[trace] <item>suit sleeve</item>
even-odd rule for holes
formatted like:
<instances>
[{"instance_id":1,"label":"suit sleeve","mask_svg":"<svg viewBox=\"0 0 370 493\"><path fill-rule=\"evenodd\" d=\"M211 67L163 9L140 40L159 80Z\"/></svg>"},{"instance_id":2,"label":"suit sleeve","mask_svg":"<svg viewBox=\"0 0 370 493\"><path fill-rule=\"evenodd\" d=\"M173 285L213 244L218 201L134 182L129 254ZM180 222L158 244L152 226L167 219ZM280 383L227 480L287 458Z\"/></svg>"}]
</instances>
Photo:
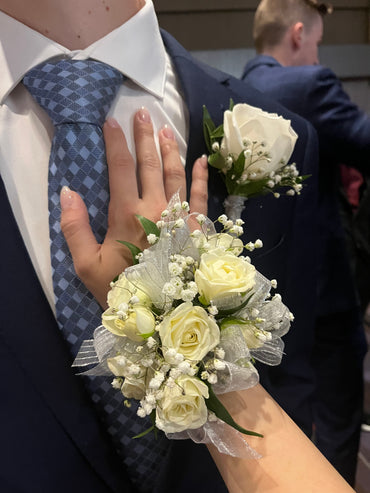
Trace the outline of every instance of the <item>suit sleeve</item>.
<instances>
[{"instance_id":1,"label":"suit sleeve","mask_svg":"<svg viewBox=\"0 0 370 493\"><path fill-rule=\"evenodd\" d=\"M331 157L337 162L357 167L368 173L370 169L370 118L353 103L343 89L341 83L332 71L322 67L313 79L306 95L305 107L307 108L307 114L303 115L312 123L318 132L320 143L320 148L324 150L324 154Z\"/></svg>"}]
</instances>

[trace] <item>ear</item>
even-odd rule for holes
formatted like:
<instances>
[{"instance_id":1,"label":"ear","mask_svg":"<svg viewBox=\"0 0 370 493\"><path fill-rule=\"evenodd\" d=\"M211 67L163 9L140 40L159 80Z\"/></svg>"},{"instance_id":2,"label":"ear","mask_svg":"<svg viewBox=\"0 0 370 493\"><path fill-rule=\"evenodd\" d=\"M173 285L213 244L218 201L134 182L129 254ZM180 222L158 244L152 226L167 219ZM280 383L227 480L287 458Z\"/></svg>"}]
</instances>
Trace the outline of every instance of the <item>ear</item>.
<instances>
[{"instance_id":1,"label":"ear","mask_svg":"<svg viewBox=\"0 0 370 493\"><path fill-rule=\"evenodd\" d=\"M304 24L301 22L296 22L291 28L291 38L293 46L295 49L299 49L301 47L303 34Z\"/></svg>"}]
</instances>

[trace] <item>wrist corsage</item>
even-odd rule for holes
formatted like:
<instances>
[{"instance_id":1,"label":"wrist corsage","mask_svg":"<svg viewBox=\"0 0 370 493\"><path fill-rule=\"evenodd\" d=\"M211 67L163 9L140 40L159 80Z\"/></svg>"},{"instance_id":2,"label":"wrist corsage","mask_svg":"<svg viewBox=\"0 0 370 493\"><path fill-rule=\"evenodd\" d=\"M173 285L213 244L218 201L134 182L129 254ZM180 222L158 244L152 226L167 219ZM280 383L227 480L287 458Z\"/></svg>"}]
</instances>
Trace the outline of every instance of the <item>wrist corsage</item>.
<instances>
[{"instance_id":1,"label":"wrist corsage","mask_svg":"<svg viewBox=\"0 0 370 493\"><path fill-rule=\"evenodd\" d=\"M258 373L253 363L256 359L270 365L279 364L283 353L282 337L289 329L292 316L279 295L271 293L277 282L268 280L256 270L247 256L243 256L244 245L240 238L243 232L241 220L231 221L224 215L218 218L222 231L217 233L213 222L204 215L189 214L188 203L181 203L177 194L171 200L159 223L155 224L143 218L139 218L146 232L150 246L141 253L130 243L125 243L132 251L135 264L127 269L112 283L108 298L108 309L102 314L102 325L95 330L94 339L84 342L73 366L97 365L84 373L91 375L111 375L114 388L125 396L127 406L131 398L140 401L137 413L140 417L151 416L152 427L140 435L159 429L172 439L190 438L197 442L213 443L221 452L240 457L258 456L247 444L241 435L259 435L258 430L246 430L237 425L216 395L253 386L258 382ZM197 229L191 230L191 223L197 224ZM253 246L262 246L258 239Z\"/></svg>"}]
</instances>

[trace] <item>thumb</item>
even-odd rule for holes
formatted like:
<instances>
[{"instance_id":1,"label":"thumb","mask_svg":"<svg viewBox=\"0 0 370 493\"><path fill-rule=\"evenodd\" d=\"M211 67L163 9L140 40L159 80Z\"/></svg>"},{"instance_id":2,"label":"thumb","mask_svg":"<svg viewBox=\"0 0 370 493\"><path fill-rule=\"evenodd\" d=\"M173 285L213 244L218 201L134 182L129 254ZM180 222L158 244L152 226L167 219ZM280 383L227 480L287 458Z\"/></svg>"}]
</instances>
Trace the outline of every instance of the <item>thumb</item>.
<instances>
[{"instance_id":1,"label":"thumb","mask_svg":"<svg viewBox=\"0 0 370 493\"><path fill-rule=\"evenodd\" d=\"M71 253L77 275L79 270L83 269L87 259L92 259L97 253L99 246L89 224L89 219L87 209L81 197L75 192L71 191L68 187L64 186L61 191L60 197L61 209L61 228Z\"/></svg>"}]
</instances>

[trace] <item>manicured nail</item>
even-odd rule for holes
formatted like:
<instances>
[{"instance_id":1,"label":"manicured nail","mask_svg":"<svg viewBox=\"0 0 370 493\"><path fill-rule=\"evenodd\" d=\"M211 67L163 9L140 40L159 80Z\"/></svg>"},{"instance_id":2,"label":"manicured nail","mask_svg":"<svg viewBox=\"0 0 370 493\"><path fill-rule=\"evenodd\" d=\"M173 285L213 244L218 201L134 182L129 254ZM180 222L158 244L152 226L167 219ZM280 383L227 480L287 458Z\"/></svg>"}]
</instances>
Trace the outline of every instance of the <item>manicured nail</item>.
<instances>
[{"instance_id":1,"label":"manicured nail","mask_svg":"<svg viewBox=\"0 0 370 493\"><path fill-rule=\"evenodd\" d=\"M203 168L207 168L208 166L208 156L205 154L204 154L200 157L200 161Z\"/></svg>"},{"instance_id":2,"label":"manicured nail","mask_svg":"<svg viewBox=\"0 0 370 493\"><path fill-rule=\"evenodd\" d=\"M170 127L166 124L162 129L162 133L166 138L171 140L175 140L175 136L174 133Z\"/></svg>"},{"instance_id":3,"label":"manicured nail","mask_svg":"<svg viewBox=\"0 0 370 493\"><path fill-rule=\"evenodd\" d=\"M116 119L112 118L114 117L108 117L106 121L107 125L112 128L119 128L120 126Z\"/></svg>"},{"instance_id":4,"label":"manicured nail","mask_svg":"<svg viewBox=\"0 0 370 493\"><path fill-rule=\"evenodd\" d=\"M60 201L62 210L66 210L72 208L74 199L73 195L71 192L70 188L67 186L63 186L60 195Z\"/></svg>"},{"instance_id":5,"label":"manicured nail","mask_svg":"<svg viewBox=\"0 0 370 493\"><path fill-rule=\"evenodd\" d=\"M145 107L142 107L138 112L138 116L141 121L146 123L150 123L151 121L150 115L148 111Z\"/></svg>"}]
</instances>

